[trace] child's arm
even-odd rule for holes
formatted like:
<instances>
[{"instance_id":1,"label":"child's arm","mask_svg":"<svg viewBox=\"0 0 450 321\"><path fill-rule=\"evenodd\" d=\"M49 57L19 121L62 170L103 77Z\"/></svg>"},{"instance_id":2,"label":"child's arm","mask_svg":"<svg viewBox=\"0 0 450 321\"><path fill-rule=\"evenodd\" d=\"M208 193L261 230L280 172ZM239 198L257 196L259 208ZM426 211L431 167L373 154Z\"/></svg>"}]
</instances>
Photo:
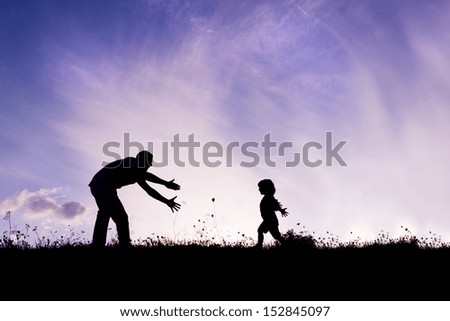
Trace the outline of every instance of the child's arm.
<instances>
[{"instance_id":1,"label":"child's arm","mask_svg":"<svg viewBox=\"0 0 450 321\"><path fill-rule=\"evenodd\" d=\"M283 207L281 203L277 201L278 202L278 206L277 210L281 212L281 216L284 217L288 216L289 213L287 212L287 208L283 208Z\"/></svg>"}]
</instances>

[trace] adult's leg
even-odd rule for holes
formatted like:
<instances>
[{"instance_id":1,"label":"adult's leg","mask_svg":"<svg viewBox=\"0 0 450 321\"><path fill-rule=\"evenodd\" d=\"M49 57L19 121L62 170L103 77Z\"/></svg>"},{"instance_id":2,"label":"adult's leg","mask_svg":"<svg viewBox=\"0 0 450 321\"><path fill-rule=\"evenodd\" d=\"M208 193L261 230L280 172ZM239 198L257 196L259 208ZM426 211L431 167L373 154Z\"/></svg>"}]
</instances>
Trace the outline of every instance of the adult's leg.
<instances>
[{"instance_id":1,"label":"adult's leg","mask_svg":"<svg viewBox=\"0 0 450 321\"><path fill-rule=\"evenodd\" d=\"M97 215L94 227L92 245L97 247L101 247L105 246L107 237L107 230L110 218L114 210L114 203L117 203L118 198L116 191L108 188L96 187L91 187L91 192L95 199L98 209Z\"/></svg>"},{"instance_id":2,"label":"adult's leg","mask_svg":"<svg viewBox=\"0 0 450 321\"><path fill-rule=\"evenodd\" d=\"M115 224L116 224L119 243L120 246L129 246L131 243L129 227L129 223L128 216L121 202L117 196L117 198L114 203L115 205L111 217Z\"/></svg>"}]
</instances>

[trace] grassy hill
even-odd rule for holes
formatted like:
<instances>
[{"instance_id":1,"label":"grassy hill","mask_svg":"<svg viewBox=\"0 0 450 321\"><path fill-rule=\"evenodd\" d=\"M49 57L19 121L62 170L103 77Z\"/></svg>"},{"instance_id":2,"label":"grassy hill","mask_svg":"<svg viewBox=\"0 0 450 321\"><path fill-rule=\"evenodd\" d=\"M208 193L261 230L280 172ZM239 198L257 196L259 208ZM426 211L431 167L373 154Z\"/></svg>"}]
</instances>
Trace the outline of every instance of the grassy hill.
<instances>
[{"instance_id":1,"label":"grassy hill","mask_svg":"<svg viewBox=\"0 0 450 321\"><path fill-rule=\"evenodd\" d=\"M16 244L3 240L0 247L0 257L2 262L4 287L1 300L193 300L383 300L450 300L450 278L447 271L450 246L424 245L416 238L411 236L399 239L361 244L339 244L331 246L307 236L288 231L288 242L283 246L272 245L263 249L256 249L241 243L218 245L207 242L200 243L192 242L177 243L160 241L139 243L128 249L123 249L113 244L101 250L96 250L81 242L49 242L32 247L25 243Z\"/></svg>"}]
</instances>

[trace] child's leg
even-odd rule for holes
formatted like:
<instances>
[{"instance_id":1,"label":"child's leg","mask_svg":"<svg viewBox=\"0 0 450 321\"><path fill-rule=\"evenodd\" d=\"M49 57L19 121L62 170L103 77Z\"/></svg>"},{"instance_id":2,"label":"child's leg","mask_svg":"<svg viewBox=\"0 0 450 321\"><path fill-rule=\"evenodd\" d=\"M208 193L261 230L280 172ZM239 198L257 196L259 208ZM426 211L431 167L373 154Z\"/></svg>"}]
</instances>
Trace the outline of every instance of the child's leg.
<instances>
[{"instance_id":1,"label":"child's leg","mask_svg":"<svg viewBox=\"0 0 450 321\"><path fill-rule=\"evenodd\" d=\"M258 241L257 246L262 246L264 239L264 234L268 232L268 227L266 223L266 222L263 221L258 228L257 233L258 231Z\"/></svg>"},{"instance_id":2,"label":"child's leg","mask_svg":"<svg viewBox=\"0 0 450 321\"><path fill-rule=\"evenodd\" d=\"M269 230L273 238L281 243L285 242L284 241L284 239L281 234L279 230L278 226L272 226L270 230Z\"/></svg>"},{"instance_id":3,"label":"child's leg","mask_svg":"<svg viewBox=\"0 0 450 321\"><path fill-rule=\"evenodd\" d=\"M263 233L258 232L258 237L257 246L261 246L263 245L264 237Z\"/></svg>"}]
</instances>

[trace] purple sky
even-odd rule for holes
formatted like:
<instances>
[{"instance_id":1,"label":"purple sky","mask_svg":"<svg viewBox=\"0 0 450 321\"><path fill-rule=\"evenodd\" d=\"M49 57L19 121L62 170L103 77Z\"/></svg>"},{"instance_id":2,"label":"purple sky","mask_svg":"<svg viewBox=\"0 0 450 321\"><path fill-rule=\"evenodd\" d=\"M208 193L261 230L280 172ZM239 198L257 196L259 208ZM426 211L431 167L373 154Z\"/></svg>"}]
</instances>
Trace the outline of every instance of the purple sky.
<instances>
[{"instance_id":1,"label":"purple sky","mask_svg":"<svg viewBox=\"0 0 450 321\"><path fill-rule=\"evenodd\" d=\"M129 214L134 238L162 235L196 240L199 219L211 235L237 237L239 233L254 237L260 221L257 182L270 177L277 187L276 197L288 208L290 216L280 219L280 230L303 228L322 236L328 231L345 240L357 237L373 240L382 229L396 236L406 227L419 236L432 232L450 241L449 209L450 135L450 76L449 1L156 1L1 1L0 6L0 117L1 123L0 212L12 211L11 222L20 229L26 224L37 227L43 233L57 230L63 233L70 225L90 238L97 208L87 185L103 161L113 160L102 149L107 142L119 142L121 147L113 150L124 157L124 134L140 144L155 143L155 161L161 160L163 142L172 142L176 133L185 142L191 133L202 146L208 142L219 142L224 148L231 143L262 142L268 132L277 144L292 142L295 151L301 152L303 144L313 141L325 145L325 132L333 132L333 143L347 141L339 153L349 166L308 166L285 167L285 161L291 159L293 149L284 157L270 156L278 162L274 168L264 164L262 149L253 149L262 160L256 167L243 167L239 162L251 160L238 153L233 154L232 166L207 167L177 166L169 152L169 166L150 169L153 173L165 179L175 179L182 187L178 193L155 186L166 197L178 196L182 209L175 215L164 205L150 198L137 186L125 187L118 192ZM311 150L310 159L325 158L324 150ZM6 231L9 225L3 220L0 226ZM201 161L201 148L195 157ZM208 214L216 213L214 221Z\"/></svg>"}]
</instances>

